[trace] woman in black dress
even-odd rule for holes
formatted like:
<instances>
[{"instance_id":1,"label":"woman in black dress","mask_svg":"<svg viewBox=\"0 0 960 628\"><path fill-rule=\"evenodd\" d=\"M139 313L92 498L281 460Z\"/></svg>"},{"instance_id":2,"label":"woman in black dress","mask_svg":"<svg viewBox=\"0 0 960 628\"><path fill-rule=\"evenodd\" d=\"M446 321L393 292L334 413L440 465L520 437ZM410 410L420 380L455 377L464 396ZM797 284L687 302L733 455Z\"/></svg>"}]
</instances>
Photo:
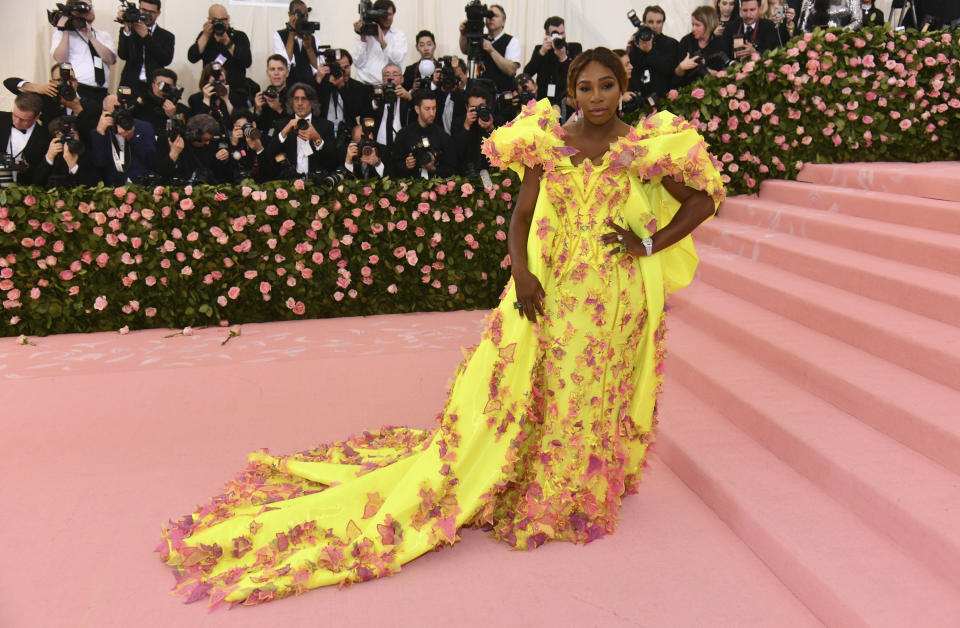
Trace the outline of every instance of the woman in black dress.
<instances>
[{"instance_id":1,"label":"woman in black dress","mask_svg":"<svg viewBox=\"0 0 960 628\"><path fill-rule=\"evenodd\" d=\"M684 87L705 76L715 74L730 62L724 51L722 39L714 34L718 23L717 12L710 6L700 6L693 11L691 18L692 31L680 40L678 51L678 63L675 69L674 88Z\"/></svg>"}]
</instances>

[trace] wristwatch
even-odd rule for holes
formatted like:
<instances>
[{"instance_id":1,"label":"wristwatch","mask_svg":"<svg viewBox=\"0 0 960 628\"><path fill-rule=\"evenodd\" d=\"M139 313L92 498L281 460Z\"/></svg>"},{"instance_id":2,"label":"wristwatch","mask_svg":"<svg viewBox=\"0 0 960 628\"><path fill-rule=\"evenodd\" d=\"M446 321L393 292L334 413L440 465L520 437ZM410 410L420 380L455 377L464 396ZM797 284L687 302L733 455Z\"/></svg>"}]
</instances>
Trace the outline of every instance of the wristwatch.
<instances>
[{"instance_id":1,"label":"wristwatch","mask_svg":"<svg viewBox=\"0 0 960 628\"><path fill-rule=\"evenodd\" d=\"M648 237L641 240L646 252L646 256L651 256L653 252L653 241L651 237Z\"/></svg>"}]
</instances>

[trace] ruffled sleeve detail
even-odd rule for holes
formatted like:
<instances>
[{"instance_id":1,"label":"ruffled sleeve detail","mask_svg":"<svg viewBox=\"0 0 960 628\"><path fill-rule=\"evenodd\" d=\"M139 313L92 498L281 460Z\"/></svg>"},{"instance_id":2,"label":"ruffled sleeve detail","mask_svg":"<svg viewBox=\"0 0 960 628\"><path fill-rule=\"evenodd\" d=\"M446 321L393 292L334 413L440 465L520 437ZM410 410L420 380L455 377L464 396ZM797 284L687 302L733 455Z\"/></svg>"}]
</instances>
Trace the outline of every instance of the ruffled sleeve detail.
<instances>
[{"instance_id":1,"label":"ruffled sleeve detail","mask_svg":"<svg viewBox=\"0 0 960 628\"><path fill-rule=\"evenodd\" d=\"M566 146L563 141L565 132L559 123L557 115L547 98L536 102L525 105L519 115L508 123L498 128L483 142L481 150L493 166L503 169L512 169L522 175L525 168L540 165L547 171L554 169L562 159L576 152L576 149Z\"/></svg>"},{"instance_id":2,"label":"ruffled sleeve detail","mask_svg":"<svg viewBox=\"0 0 960 628\"><path fill-rule=\"evenodd\" d=\"M720 164L709 151L706 143L693 124L668 112L664 111L643 119L637 126L614 147L610 159L611 167L628 168L631 174L644 182L657 183L665 176L670 176L690 187L708 193L717 207L725 199L725 191L720 172Z\"/></svg>"}]
</instances>

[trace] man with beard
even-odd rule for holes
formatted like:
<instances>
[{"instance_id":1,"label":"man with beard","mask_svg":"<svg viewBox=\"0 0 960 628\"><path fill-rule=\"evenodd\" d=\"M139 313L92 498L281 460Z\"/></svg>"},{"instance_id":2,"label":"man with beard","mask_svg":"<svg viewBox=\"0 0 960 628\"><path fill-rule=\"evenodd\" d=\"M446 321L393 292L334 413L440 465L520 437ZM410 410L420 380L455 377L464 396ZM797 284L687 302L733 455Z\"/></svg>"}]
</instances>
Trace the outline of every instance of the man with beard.
<instances>
[{"instance_id":1,"label":"man with beard","mask_svg":"<svg viewBox=\"0 0 960 628\"><path fill-rule=\"evenodd\" d=\"M436 94L422 89L413 95L413 108L417 116L416 120L403 128L397 136L392 152L394 160L396 175L403 177L418 177L427 178L452 176L456 167L456 152L451 137L435 124L437 103Z\"/></svg>"}]
</instances>

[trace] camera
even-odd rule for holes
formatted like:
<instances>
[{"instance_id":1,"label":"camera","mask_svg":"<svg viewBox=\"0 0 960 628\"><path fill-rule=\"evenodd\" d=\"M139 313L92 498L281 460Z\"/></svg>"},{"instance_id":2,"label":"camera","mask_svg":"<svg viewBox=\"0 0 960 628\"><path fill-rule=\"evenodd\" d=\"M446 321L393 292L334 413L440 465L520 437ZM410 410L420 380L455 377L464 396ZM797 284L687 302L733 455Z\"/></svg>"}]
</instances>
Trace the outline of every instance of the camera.
<instances>
[{"instance_id":1,"label":"camera","mask_svg":"<svg viewBox=\"0 0 960 628\"><path fill-rule=\"evenodd\" d=\"M313 22L309 21L309 13L313 8L308 8L306 13L298 9L293 12L297 16L292 30L298 35L312 35L320 29L320 25L319 22Z\"/></svg>"},{"instance_id":2,"label":"camera","mask_svg":"<svg viewBox=\"0 0 960 628\"><path fill-rule=\"evenodd\" d=\"M73 155L78 156L83 154L85 147L83 143L78 139L73 136L76 129L77 117L73 115L63 115L61 119L58 135L61 140L67 148Z\"/></svg>"},{"instance_id":3,"label":"camera","mask_svg":"<svg viewBox=\"0 0 960 628\"><path fill-rule=\"evenodd\" d=\"M161 82L158 87L163 99L168 100L176 104L182 97L184 89L182 88L178 88L171 84L165 82Z\"/></svg>"},{"instance_id":4,"label":"camera","mask_svg":"<svg viewBox=\"0 0 960 628\"><path fill-rule=\"evenodd\" d=\"M279 97L279 90L275 86L271 85L263 90L263 96L266 98L275 99Z\"/></svg>"},{"instance_id":5,"label":"camera","mask_svg":"<svg viewBox=\"0 0 960 628\"><path fill-rule=\"evenodd\" d=\"M459 84L459 80L455 69L459 61L454 57L448 56L441 57L441 66L440 89L447 92L455 90Z\"/></svg>"},{"instance_id":6,"label":"camera","mask_svg":"<svg viewBox=\"0 0 960 628\"><path fill-rule=\"evenodd\" d=\"M258 141L262 139L262 132L256 127L250 123L246 123L242 128L244 138L248 140Z\"/></svg>"},{"instance_id":7,"label":"camera","mask_svg":"<svg viewBox=\"0 0 960 628\"><path fill-rule=\"evenodd\" d=\"M116 134L121 130L128 131L134 128L135 124L132 109L136 102L132 89L125 86L120 86L117 91L118 103L113 112L107 115L113 120L113 124L107 129L112 133Z\"/></svg>"},{"instance_id":8,"label":"camera","mask_svg":"<svg viewBox=\"0 0 960 628\"><path fill-rule=\"evenodd\" d=\"M307 131L310 127L310 122L307 120L302 118L297 121L296 127L298 131Z\"/></svg>"},{"instance_id":9,"label":"camera","mask_svg":"<svg viewBox=\"0 0 960 628\"><path fill-rule=\"evenodd\" d=\"M359 12L362 23L360 35L378 36L380 25L380 20L384 20L389 18L389 10L385 9L374 9L372 0L362 0L359 5Z\"/></svg>"},{"instance_id":10,"label":"camera","mask_svg":"<svg viewBox=\"0 0 960 628\"><path fill-rule=\"evenodd\" d=\"M56 10L47 10L48 20L50 24L62 31L69 31L82 29L86 21L82 16L92 11L92 6L85 2L71 4L57 3ZM57 24L65 17L69 18L62 26Z\"/></svg>"},{"instance_id":11,"label":"camera","mask_svg":"<svg viewBox=\"0 0 960 628\"><path fill-rule=\"evenodd\" d=\"M341 79L344 75L343 68L339 65L339 60L341 57L341 53L339 49L327 48L321 51L324 58L323 63L328 66L330 72L329 74L332 79Z\"/></svg>"},{"instance_id":12,"label":"camera","mask_svg":"<svg viewBox=\"0 0 960 628\"><path fill-rule=\"evenodd\" d=\"M479 59L482 51L482 47L481 43L484 37L485 25L485 20L489 18L495 17L495 15L486 5L481 3L480 0L472 0L465 7L466 20L462 32L463 36L467 40L468 52L468 58L473 59Z\"/></svg>"},{"instance_id":13,"label":"camera","mask_svg":"<svg viewBox=\"0 0 960 628\"><path fill-rule=\"evenodd\" d=\"M59 72L60 83L57 88L58 97L65 102L73 102L77 97L77 93L72 84L73 79L72 72L72 65L69 63L60 63Z\"/></svg>"},{"instance_id":14,"label":"camera","mask_svg":"<svg viewBox=\"0 0 960 628\"><path fill-rule=\"evenodd\" d=\"M396 86L388 79L387 83L382 85L375 85L373 88L374 98L378 105L381 106L385 103L389 104L397 102Z\"/></svg>"},{"instance_id":15,"label":"camera","mask_svg":"<svg viewBox=\"0 0 960 628\"><path fill-rule=\"evenodd\" d=\"M216 36L221 36L225 35L228 29L227 28L226 20L219 18L211 18L210 20L212 27L213 34Z\"/></svg>"},{"instance_id":16,"label":"camera","mask_svg":"<svg viewBox=\"0 0 960 628\"><path fill-rule=\"evenodd\" d=\"M215 93L221 98L226 97L226 84L223 73L223 67L221 63L215 62L211 64L211 76L214 80L212 83Z\"/></svg>"},{"instance_id":17,"label":"camera","mask_svg":"<svg viewBox=\"0 0 960 628\"><path fill-rule=\"evenodd\" d=\"M521 73L514 78L514 89L517 93L517 101L520 106L526 105L528 103L532 100L536 100L536 94L527 89L529 83L533 80L532 76L526 73Z\"/></svg>"},{"instance_id":18,"label":"camera","mask_svg":"<svg viewBox=\"0 0 960 628\"><path fill-rule=\"evenodd\" d=\"M484 122L489 122L493 116L491 108L487 104L483 103L476 106L475 109L477 115L477 119Z\"/></svg>"},{"instance_id":19,"label":"camera","mask_svg":"<svg viewBox=\"0 0 960 628\"><path fill-rule=\"evenodd\" d=\"M115 18L115 22L122 24L127 23L136 23L149 21L151 16L148 14L142 13L138 7L132 2L122 2L122 14L119 18Z\"/></svg>"},{"instance_id":20,"label":"camera","mask_svg":"<svg viewBox=\"0 0 960 628\"><path fill-rule=\"evenodd\" d=\"M365 117L361 119L361 125L362 133L358 148L361 155L367 157L377 150L377 144L373 137L376 122L375 118L369 117Z\"/></svg>"},{"instance_id":21,"label":"camera","mask_svg":"<svg viewBox=\"0 0 960 628\"><path fill-rule=\"evenodd\" d=\"M412 146L412 153L415 159L417 167L422 168L424 167L432 161L436 160L438 155L433 149L428 137L422 137L417 143Z\"/></svg>"},{"instance_id":22,"label":"camera","mask_svg":"<svg viewBox=\"0 0 960 628\"><path fill-rule=\"evenodd\" d=\"M550 36L554 50L563 50L566 46L566 42L563 36L558 33L554 32Z\"/></svg>"},{"instance_id":23,"label":"camera","mask_svg":"<svg viewBox=\"0 0 960 628\"><path fill-rule=\"evenodd\" d=\"M648 42L652 40L655 35L654 31L643 23L635 11L631 9L627 14L627 16L632 25L637 29L632 38L634 45L639 46L640 42Z\"/></svg>"}]
</instances>

